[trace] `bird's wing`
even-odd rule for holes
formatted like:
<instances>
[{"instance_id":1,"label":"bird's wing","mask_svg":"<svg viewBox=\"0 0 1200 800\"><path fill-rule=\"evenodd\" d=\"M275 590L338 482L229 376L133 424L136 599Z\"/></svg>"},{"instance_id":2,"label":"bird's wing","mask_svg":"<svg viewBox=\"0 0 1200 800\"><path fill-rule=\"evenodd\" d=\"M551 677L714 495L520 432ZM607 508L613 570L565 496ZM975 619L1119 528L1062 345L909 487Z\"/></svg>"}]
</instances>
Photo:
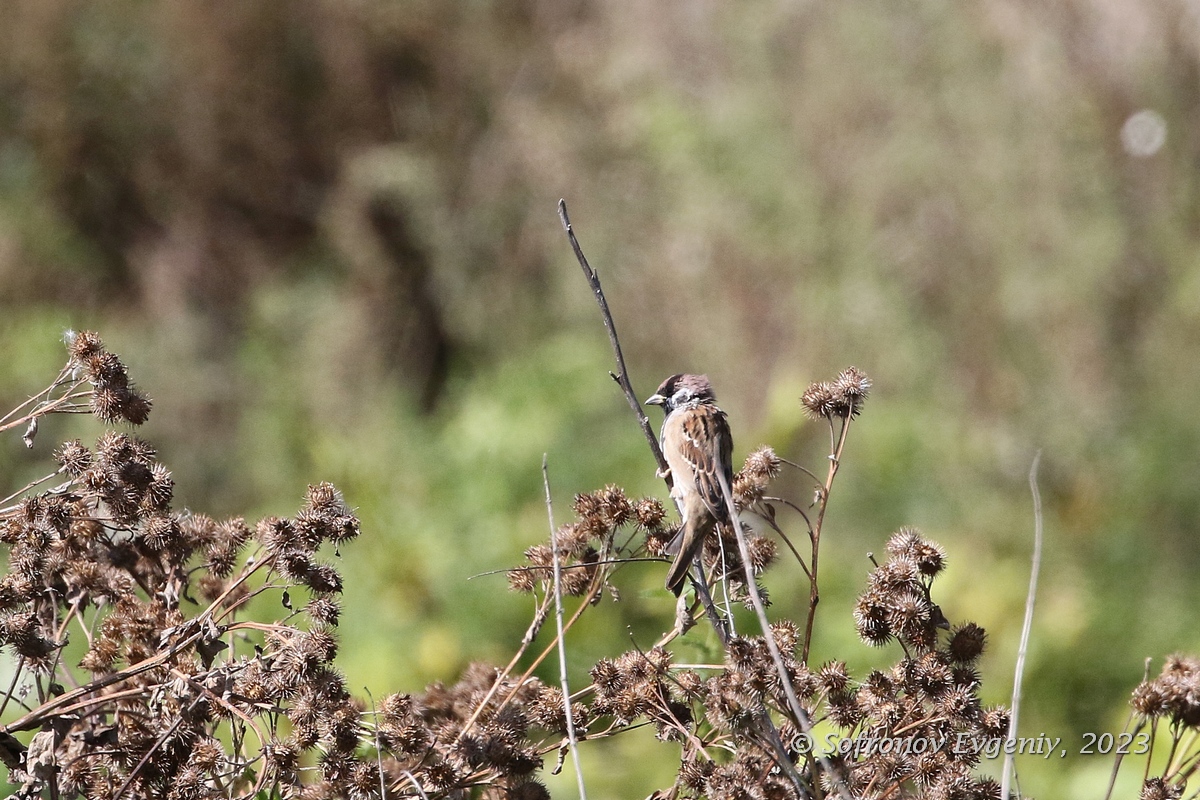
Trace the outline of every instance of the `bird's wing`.
<instances>
[{"instance_id":1,"label":"bird's wing","mask_svg":"<svg viewBox=\"0 0 1200 800\"><path fill-rule=\"evenodd\" d=\"M691 468L697 490L713 517L719 520L727 519L726 505L719 476L723 476L725 485L732 488L732 436L725 413L712 404L703 403L684 411L681 423L682 433L679 444L679 453Z\"/></svg>"}]
</instances>

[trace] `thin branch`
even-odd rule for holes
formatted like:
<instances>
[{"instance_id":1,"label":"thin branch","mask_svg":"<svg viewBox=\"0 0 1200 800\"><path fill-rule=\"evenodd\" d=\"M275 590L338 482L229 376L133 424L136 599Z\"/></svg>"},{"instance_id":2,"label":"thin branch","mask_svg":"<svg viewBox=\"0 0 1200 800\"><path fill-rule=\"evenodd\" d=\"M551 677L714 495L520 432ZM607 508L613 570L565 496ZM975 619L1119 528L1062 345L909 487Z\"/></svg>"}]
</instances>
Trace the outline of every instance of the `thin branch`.
<instances>
[{"instance_id":1,"label":"thin branch","mask_svg":"<svg viewBox=\"0 0 1200 800\"><path fill-rule=\"evenodd\" d=\"M179 728L186 721L186 716L181 714L158 738L129 773L125 780L114 795L114 800L119 800L133 783L142 769L149 761L153 755ZM194 708L199 697L189 705L188 710Z\"/></svg>"},{"instance_id":2,"label":"thin branch","mask_svg":"<svg viewBox=\"0 0 1200 800\"><path fill-rule=\"evenodd\" d=\"M729 485L724 474L718 470L717 474L736 538L746 577L746 585L766 643L785 694L791 714L802 733L811 737L813 733L812 723L807 712L800 704L772 629L753 573L751 556L745 534L734 503L732 489ZM789 758L784 757L780 765L792 781L799 796L805 797L804 781ZM836 780L836 773L827 756L818 755L818 760L832 779ZM843 800L850 800L847 787L839 781L834 786ZM777 738L779 733L768 716L764 715L770 732Z\"/></svg>"},{"instance_id":3,"label":"thin branch","mask_svg":"<svg viewBox=\"0 0 1200 800\"><path fill-rule=\"evenodd\" d=\"M479 703L471 716L464 724L458 735L458 741L471 729L501 686L503 679L510 675L513 669L523 656L532 640L523 642L504 670L497 674L497 678ZM596 597L604 585L603 571L598 569L596 575L573 615L564 625L564 631L570 629ZM533 661L501 702L500 708L510 702L536 669L557 646L557 637ZM598 563L604 563L604 558Z\"/></svg>"},{"instance_id":4,"label":"thin branch","mask_svg":"<svg viewBox=\"0 0 1200 800\"><path fill-rule=\"evenodd\" d=\"M53 713L72 703L83 696L128 679L158 667L199 640L203 632L198 630L167 649L159 652L154 656L122 670L95 680L81 687L48 700L44 703L3 728L3 732L10 733L32 729L40 725Z\"/></svg>"},{"instance_id":5,"label":"thin branch","mask_svg":"<svg viewBox=\"0 0 1200 800\"><path fill-rule=\"evenodd\" d=\"M826 480L820 491L820 500L815 522L810 529L810 536L812 544L810 564L810 599L801 658L802 663L807 665L809 657L816 611L820 599L818 581L819 547L823 524L833 482L838 472L852 418L848 416L843 419L840 431L832 446L829 467ZM830 427L832 436L833 425L831 418Z\"/></svg>"},{"instance_id":6,"label":"thin branch","mask_svg":"<svg viewBox=\"0 0 1200 800\"><path fill-rule=\"evenodd\" d=\"M18 682L22 674L24 668L25 660L25 656L20 656L18 660L16 668L14 671L12 681L7 692L0 703L0 715L2 715L6 709L9 702L13 696Z\"/></svg>"},{"instance_id":7,"label":"thin branch","mask_svg":"<svg viewBox=\"0 0 1200 800\"><path fill-rule=\"evenodd\" d=\"M1006 753L1002 774L1001 793L1002 800L1008 800L1013 776L1013 754L1017 733L1022 679L1033 618L1042 553L1043 533L1043 518L1037 476L1041 455L1040 449L1033 460L1029 474L1029 482L1034 508L1034 544L1030 579L1022 631L1016 662L1009 727L1005 749Z\"/></svg>"},{"instance_id":8,"label":"thin branch","mask_svg":"<svg viewBox=\"0 0 1200 800\"><path fill-rule=\"evenodd\" d=\"M62 406L66 405L71 401L91 394L90 390L73 394L68 394L42 404L29 413L17 419L0 424L0 432L2 432L28 424L32 419L63 411ZM82 406L78 409L71 407L68 411L82 410Z\"/></svg>"},{"instance_id":9,"label":"thin branch","mask_svg":"<svg viewBox=\"0 0 1200 800\"><path fill-rule=\"evenodd\" d=\"M806 563L791 540L778 524L769 517L750 509L749 510L765 521L770 528L781 538L797 560L807 578L812 581L813 577ZM763 501L779 501L798 511L804 518L807 524L811 542L812 528L807 517L796 505L783 498L768 496L764 496Z\"/></svg>"},{"instance_id":10,"label":"thin branch","mask_svg":"<svg viewBox=\"0 0 1200 800\"><path fill-rule=\"evenodd\" d=\"M557 543L557 527L554 520L548 472L547 457L544 453L542 464L543 479L550 533L553 570L553 586L561 685L568 738L577 780L580 800L586 800L586 789L579 756L569 689L564 631L561 585L561 569Z\"/></svg>"},{"instance_id":11,"label":"thin branch","mask_svg":"<svg viewBox=\"0 0 1200 800\"><path fill-rule=\"evenodd\" d=\"M762 500L772 502L780 502L793 510L803 518L806 524L807 529L811 535L813 528L812 523L806 512L793 502L783 497L764 495Z\"/></svg>"},{"instance_id":12,"label":"thin branch","mask_svg":"<svg viewBox=\"0 0 1200 800\"><path fill-rule=\"evenodd\" d=\"M1109 800L1114 790L1118 775L1125 753L1122 751L1118 751L1110 777L1110 782L1103 800ZM1156 729L1152 726L1149 749L1145 759L1145 766L1146 772L1143 776L1142 782L1144 783L1150 766L1153 760L1153 748L1154 742L1153 733ZM1143 684L1148 680L1152 659L1145 658L1142 680ZM1133 731L1135 736L1147 725L1144 719L1138 722ZM1134 711L1131 707L1124 729L1128 730L1134 718Z\"/></svg>"},{"instance_id":13,"label":"thin branch","mask_svg":"<svg viewBox=\"0 0 1200 800\"><path fill-rule=\"evenodd\" d=\"M374 723L374 729L373 736L375 748L376 762L379 771L380 785L380 799L387 798L386 775L383 762L383 748L380 735L379 720L379 715L373 695L368 687L363 687L371 702L371 711Z\"/></svg>"},{"instance_id":14,"label":"thin branch","mask_svg":"<svg viewBox=\"0 0 1200 800\"><path fill-rule=\"evenodd\" d=\"M135 687L92 696L58 709L58 716L63 717L74 712L94 706L107 704L120 699L143 696L147 688L144 684Z\"/></svg>"},{"instance_id":15,"label":"thin branch","mask_svg":"<svg viewBox=\"0 0 1200 800\"><path fill-rule=\"evenodd\" d=\"M1197 742L1200 737L1194 729L1187 728L1181 738L1182 742L1186 736L1187 741L1181 753L1179 762L1174 769L1176 777L1188 778L1197 766L1197 761L1200 757L1200 750L1196 749Z\"/></svg>"},{"instance_id":16,"label":"thin branch","mask_svg":"<svg viewBox=\"0 0 1200 800\"><path fill-rule=\"evenodd\" d=\"M708 618L723 648L727 646L732 635L732 619L730 615L723 616L712 597L709 587L705 578L702 560L698 557L694 563L692 572L689 576L705 614Z\"/></svg>"},{"instance_id":17,"label":"thin branch","mask_svg":"<svg viewBox=\"0 0 1200 800\"><path fill-rule=\"evenodd\" d=\"M596 270L589 263L576 237L569 217L565 200L559 199L558 214L573 251L599 306L604 324L612 347L618 372L609 374L619 385L635 415L657 463L659 470L669 490L673 490L673 479L657 438L632 386L613 319ZM694 581L699 598L724 645L728 640L728 633L722 617L716 609L706 588Z\"/></svg>"},{"instance_id":18,"label":"thin branch","mask_svg":"<svg viewBox=\"0 0 1200 800\"><path fill-rule=\"evenodd\" d=\"M18 413L29 405L41 402L41 398L49 396L53 391L64 383L69 372L69 365L63 368L55 379L51 384L16 407L0 418L0 425L7 423ZM77 386L83 383L83 381L70 381ZM68 393L74 389L74 385L68 392Z\"/></svg>"},{"instance_id":19,"label":"thin branch","mask_svg":"<svg viewBox=\"0 0 1200 800\"><path fill-rule=\"evenodd\" d=\"M0 499L0 504L8 503L17 498L23 496L29 491L66 470L64 468L60 468L47 475L32 481L3 499ZM71 484L68 482L52 489L47 493L55 493L63 490ZM0 514L13 511L19 506L14 506L10 508L0 508Z\"/></svg>"},{"instance_id":20,"label":"thin branch","mask_svg":"<svg viewBox=\"0 0 1200 800\"><path fill-rule=\"evenodd\" d=\"M86 695L136 676L162 665L179 653L190 647L203 637L205 620L217 622L223 617L216 614L221 604L242 584L261 568L273 562L273 557L256 562L253 566L247 565L240 577L229 585L207 608L191 621L192 632L153 656L112 674L94 680L79 688L47 700L39 706L3 728L3 732L10 733L30 729L39 725L53 713Z\"/></svg>"},{"instance_id":21,"label":"thin branch","mask_svg":"<svg viewBox=\"0 0 1200 800\"><path fill-rule=\"evenodd\" d=\"M618 371L616 374L609 373L622 389L631 408L634 412L645 435L661 472L668 473L668 467L659 443L643 410L637 395L632 387L612 316L602 289L598 273L590 265L579 244L572 227L568 214L565 200L560 199L558 206L558 214L575 255L593 292L602 314L603 320L614 354ZM666 479L668 486L672 487L672 478L668 475Z\"/></svg>"},{"instance_id":22,"label":"thin branch","mask_svg":"<svg viewBox=\"0 0 1200 800\"><path fill-rule=\"evenodd\" d=\"M570 629L597 597L605 585L609 574L602 565L616 564L616 569L620 568L622 561L608 558L612 544L611 532L606 538L599 560L593 564L602 566L597 568L590 584L583 596L580 604L563 627L564 632ZM523 640L517 652L489 689L459 733L457 740L461 740L477 721L487 705L495 695L502 683L522 657L532 640ZM502 708L509 703L538 667L558 645L559 635L535 658L498 706Z\"/></svg>"},{"instance_id":23,"label":"thin branch","mask_svg":"<svg viewBox=\"0 0 1200 800\"><path fill-rule=\"evenodd\" d=\"M593 569L600 565L618 565L632 563L669 563L668 559L661 557L623 557L577 564L563 565L562 570ZM490 570L470 575L467 580L494 575L526 572L533 573L539 573L544 567L531 566L527 567L513 567Z\"/></svg>"},{"instance_id":24,"label":"thin branch","mask_svg":"<svg viewBox=\"0 0 1200 800\"><path fill-rule=\"evenodd\" d=\"M1103 800L1108 800L1112 796L1120 769L1127 751L1123 748L1117 747L1112 770L1110 774L1110 780ZM1131 708L1121 734L1129 732L1130 726L1134 722L1135 711ZM1145 725L1145 720L1139 720L1133 728L1131 736L1136 737ZM1147 768L1150 764L1151 756L1147 755L1146 762ZM1149 665L1149 658L1145 662Z\"/></svg>"},{"instance_id":25,"label":"thin branch","mask_svg":"<svg viewBox=\"0 0 1200 800\"><path fill-rule=\"evenodd\" d=\"M804 473L813 480L815 487L822 487L822 482L812 471L801 465L784 458L779 458L780 462L784 464L792 467Z\"/></svg>"},{"instance_id":26,"label":"thin branch","mask_svg":"<svg viewBox=\"0 0 1200 800\"><path fill-rule=\"evenodd\" d=\"M425 800L429 800L428 796L416 777L410 770L405 769L401 771L401 775L407 778L421 797Z\"/></svg>"}]
</instances>

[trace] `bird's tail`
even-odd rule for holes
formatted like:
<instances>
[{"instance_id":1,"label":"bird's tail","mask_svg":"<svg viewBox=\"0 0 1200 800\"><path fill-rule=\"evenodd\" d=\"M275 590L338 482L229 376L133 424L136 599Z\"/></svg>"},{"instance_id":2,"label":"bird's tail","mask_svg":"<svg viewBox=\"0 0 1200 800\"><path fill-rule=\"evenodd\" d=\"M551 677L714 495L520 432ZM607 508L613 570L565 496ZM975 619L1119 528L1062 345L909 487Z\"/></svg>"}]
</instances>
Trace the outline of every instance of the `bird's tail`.
<instances>
[{"instance_id":1,"label":"bird's tail","mask_svg":"<svg viewBox=\"0 0 1200 800\"><path fill-rule=\"evenodd\" d=\"M710 517L708 525L688 526L684 530L677 554L669 570L666 580L666 587L677 597L681 594L686 583L688 574L693 564L703 551L704 542L713 527Z\"/></svg>"}]
</instances>

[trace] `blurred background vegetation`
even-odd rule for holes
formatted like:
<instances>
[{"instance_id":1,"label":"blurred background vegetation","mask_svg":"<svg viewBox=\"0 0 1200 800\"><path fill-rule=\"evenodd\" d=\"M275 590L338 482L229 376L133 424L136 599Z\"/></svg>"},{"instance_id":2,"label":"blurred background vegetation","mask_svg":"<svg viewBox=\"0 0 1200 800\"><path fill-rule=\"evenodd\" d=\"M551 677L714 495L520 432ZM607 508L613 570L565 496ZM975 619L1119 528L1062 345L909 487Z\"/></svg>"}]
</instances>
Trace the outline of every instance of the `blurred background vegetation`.
<instances>
[{"instance_id":1,"label":"blurred background vegetation","mask_svg":"<svg viewBox=\"0 0 1200 800\"><path fill-rule=\"evenodd\" d=\"M1200 649L1197 518L1200 513L1200 247L1200 5L1192 0L689 2L490 0L241 0L10 0L0 36L0 398L8 408L43 386L61 364L63 328L98 329L156 402L146 435L176 472L178 504L215 515L293 513L308 482L333 480L362 515L364 536L343 554L348 579L341 663L352 684L380 694L450 679L470 660L506 661L528 622L529 600L506 593L504 576L470 577L517 563L523 549L546 536L539 461L546 451L560 520L573 494L618 482L634 494L666 494L616 385L599 317L557 222L554 203L565 196L584 247L603 275L638 390L645 396L671 371L708 371L734 424L739 457L760 442L819 469L828 449L825 429L800 417L802 388L854 363L877 385L849 445L828 521L815 661L842 657L860 671L892 657L856 642L850 612L874 551L898 525L914 524L947 547L952 567L934 596L953 620L974 619L991 632L984 699L1006 703L1024 599L1033 520L1025 473L1040 448L1048 540L1021 719L1023 734L1061 736L1074 748L1082 731L1119 731L1145 658ZM656 565L629 567L621 602L594 613L571 643L575 671L668 629L673 609ZM676 751L632 736L587 750L595 796L643 796L670 779ZM1099 796L1112 761L1073 755L1063 762L1018 761L1027 793L1067 798ZM54 440L96 430L60 422L28 453L17 435L0 444L5 494L44 469ZM802 616L806 585L787 565L768 578L777 613ZM697 631L679 646L683 657L712 658L712 642ZM570 779L551 785L560 797L574 794Z\"/></svg>"}]
</instances>

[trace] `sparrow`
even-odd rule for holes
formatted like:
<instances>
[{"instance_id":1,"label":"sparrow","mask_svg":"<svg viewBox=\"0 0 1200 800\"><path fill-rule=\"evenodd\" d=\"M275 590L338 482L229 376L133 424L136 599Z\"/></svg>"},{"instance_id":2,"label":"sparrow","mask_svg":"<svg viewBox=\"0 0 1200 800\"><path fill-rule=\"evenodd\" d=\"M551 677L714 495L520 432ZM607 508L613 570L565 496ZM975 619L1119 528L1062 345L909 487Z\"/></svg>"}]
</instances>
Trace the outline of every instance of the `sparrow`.
<instances>
[{"instance_id":1,"label":"sparrow","mask_svg":"<svg viewBox=\"0 0 1200 800\"><path fill-rule=\"evenodd\" d=\"M662 406L665 413L660 439L669 474L673 477L672 497L677 503L683 522L682 533L676 540L678 547L666 580L666 587L678 597L681 593L692 564L702 553L705 540L717 523L729 520L722 480L725 487L732 487L732 435L725 413L718 408L710 381L705 375L677 374L666 379L645 404Z\"/></svg>"}]
</instances>

